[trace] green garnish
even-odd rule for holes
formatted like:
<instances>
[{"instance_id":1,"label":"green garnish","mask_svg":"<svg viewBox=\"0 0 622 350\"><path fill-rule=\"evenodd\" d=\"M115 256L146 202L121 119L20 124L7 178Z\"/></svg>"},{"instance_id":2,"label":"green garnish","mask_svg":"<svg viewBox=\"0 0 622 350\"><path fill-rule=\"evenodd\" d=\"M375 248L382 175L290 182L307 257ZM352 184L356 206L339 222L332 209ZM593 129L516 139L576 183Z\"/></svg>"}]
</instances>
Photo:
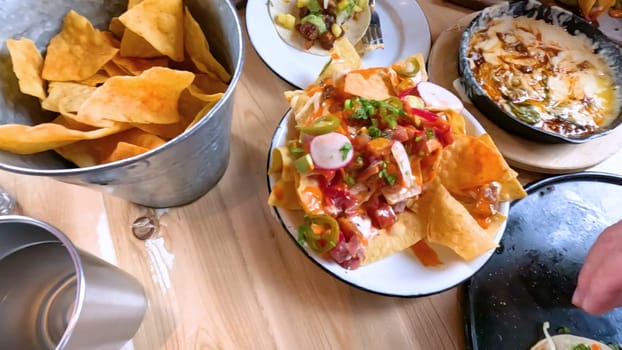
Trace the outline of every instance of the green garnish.
<instances>
[{"instance_id":1,"label":"green garnish","mask_svg":"<svg viewBox=\"0 0 622 350\"><path fill-rule=\"evenodd\" d=\"M383 161L382 166L382 168L378 174L378 178L383 178L389 185L393 185L395 184L397 179L395 175L388 173L387 169L387 163Z\"/></svg>"},{"instance_id":2,"label":"green garnish","mask_svg":"<svg viewBox=\"0 0 622 350\"><path fill-rule=\"evenodd\" d=\"M309 247L314 251L321 254L326 252L335 247L339 236L340 229L339 225L335 219L328 215L314 215L306 214L303 223L298 229L298 234L297 241L302 245L306 242ZM323 226L323 231L318 234L314 232L312 225Z\"/></svg>"},{"instance_id":3,"label":"green garnish","mask_svg":"<svg viewBox=\"0 0 622 350\"><path fill-rule=\"evenodd\" d=\"M343 146L338 150L340 151L342 156L342 160L346 160L350 151L352 150L352 145L348 142L347 142L343 144Z\"/></svg>"},{"instance_id":4,"label":"green garnish","mask_svg":"<svg viewBox=\"0 0 622 350\"><path fill-rule=\"evenodd\" d=\"M371 126L367 129L368 131L368 135L373 138L380 137L382 134L381 130L377 127L375 126Z\"/></svg>"},{"instance_id":5,"label":"green garnish","mask_svg":"<svg viewBox=\"0 0 622 350\"><path fill-rule=\"evenodd\" d=\"M344 109L347 110L351 110L353 105L352 104L352 100L350 99L346 99L344 102Z\"/></svg>"},{"instance_id":6,"label":"green garnish","mask_svg":"<svg viewBox=\"0 0 622 350\"><path fill-rule=\"evenodd\" d=\"M434 139L435 135L435 133L433 129L428 129L430 128L426 129L426 135L428 140Z\"/></svg>"},{"instance_id":7,"label":"green garnish","mask_svg":"<svg viewBox=\"0 0 622 350\"><path fill-rule=\"evenodd\" d=\"M348 175L346 175L343 180L345 181L343 182L350 186L354 185L355 184L355 180L352 176Z\"/></svg>"},{"instance_id":8,"label":"green garnish","mask_svg":"<svg viewBox=\"0 0 622 350\"><path fill-rule=\"evenodd\" d=\"M310 154L307 154L299 158L294 161L294 166L298 172L302 174L306 174L310 172L314 169L314 164Z\"/></svg>"},{"instance_id":9,"label":"green garnish","mask_svg":"<svg viewBox=\"0 0 622 350\"><path fill-rule=\"evenodd\" d=\"M572 350L590 350L590 347L588 345L581 343L582 344L578 344L573 347Z\"/></svg>"},{"instance_id":10,"label":"green garnish","mask_svg":"<svg viewBox=\"0 0 622 350\"><path fill-rule=\"evenodd\" d=\"M324 33L327 29L324 20L321 16L312 13L302 18L300 23L302 24L309 23L315 26L320 34Z\"/></svg>"},{"instance_id":11,"label":"green garnish","mask_svg":"<svg viewBox=\"0 0 622 350\"><path fill-rule=\"evenodd\" d=\"M289 149L292 154L292 155L296 156L301 155L304 153L304 149L300 147L293 147Z\"/></svg>"},{"instance_id":12,"label":"green garnish","mask_svg":"<svg viewBox=\"0 0 622 350\"><path fill-rule=\"evenodd\" d=\"M562 326L558 328L556 330L558 334L570 334L571 332L570 328L566 326Z\"/></svg>"},{"instance_id":13,"label":"green garnish","mask_svg":"<svg viewBox=\"0 0 622 350\"><path fill-rule=\"evenodd\" d=\"M335 131L340 127L341 121L338 117L334 115L328 114L329 115L322 116L317 119L313 121L311 125L298 127L299 130L306 134L311 135L319 135L324 134Z\"/></svg>"}]
</instances>

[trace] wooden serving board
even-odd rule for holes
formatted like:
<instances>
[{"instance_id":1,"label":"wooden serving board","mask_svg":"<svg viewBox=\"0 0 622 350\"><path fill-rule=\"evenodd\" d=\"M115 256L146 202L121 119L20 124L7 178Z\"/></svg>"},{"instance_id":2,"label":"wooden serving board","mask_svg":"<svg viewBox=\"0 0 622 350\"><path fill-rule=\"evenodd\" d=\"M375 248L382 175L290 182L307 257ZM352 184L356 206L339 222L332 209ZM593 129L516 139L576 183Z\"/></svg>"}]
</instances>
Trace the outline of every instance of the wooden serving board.
<instances>
[{"instance_id":1,"label":"wooden serving board","mask_svg":"<svg viewBox=\"0 0 622 350\"><path fill-rule=\"evenodd\" d=\"M605 160L622 147L622 126L608 135L580 144L548 144L532 142L504 131L478 111L476 107L469 103L465 103L465 107L473 114L491 136L499 149L511 166L530 171L551 174L559 174L579 171L587 169ZM458 50L461 35L471 20L475 17L477 13L472 13L460 19L456 24L442 32L433 45L428 60L428 72L430 81L434 82L457 94L452 83L459 77L458 70Z\"/></svg>"}]
</instances>

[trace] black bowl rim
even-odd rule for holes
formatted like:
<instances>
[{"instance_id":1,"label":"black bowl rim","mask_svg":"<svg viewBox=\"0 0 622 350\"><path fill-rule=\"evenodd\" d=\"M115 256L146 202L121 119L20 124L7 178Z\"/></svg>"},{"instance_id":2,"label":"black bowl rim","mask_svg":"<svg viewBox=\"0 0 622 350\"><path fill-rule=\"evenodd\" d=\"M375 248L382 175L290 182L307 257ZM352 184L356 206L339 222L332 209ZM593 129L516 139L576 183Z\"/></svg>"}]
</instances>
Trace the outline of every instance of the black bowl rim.
<instances>
[{"instance_id":1,"label":"black bowl rim","mask_svg":"<svg viewBox=\"0 0 622 350\"><path fill-rule=\"evenodd\" d=\"M466 91L468 96L478 108L482 109L486 117L509 132L520 137L546 143L567 143L580 144L609 134L622 124L622 109L614 120L605 128L582 137L570 137L541 129L522 121L498 106L488 95L476 81L468 63L465 50L474 28L491 10L521 6L542 7L549 8L551 12L567 15L586 28L590 28L590 32L580 31L593 42L605 43L609 47L616 48L622 61L622 47L616 43L591 24L575 14L565 9L555 5L549 6L535 0L519 0L517 1L508 1L488 7L473 18L465 29L460 39L458 65L460 80ZM622 92L618 92L618 98L622 99ZM478 96L471 95L473 90L477 92ZM485 113L492 110L496 113ZM546 23L554 24L545 19ZM521 17L519 14L513 17Z\"/></svg>"}]
</instances>

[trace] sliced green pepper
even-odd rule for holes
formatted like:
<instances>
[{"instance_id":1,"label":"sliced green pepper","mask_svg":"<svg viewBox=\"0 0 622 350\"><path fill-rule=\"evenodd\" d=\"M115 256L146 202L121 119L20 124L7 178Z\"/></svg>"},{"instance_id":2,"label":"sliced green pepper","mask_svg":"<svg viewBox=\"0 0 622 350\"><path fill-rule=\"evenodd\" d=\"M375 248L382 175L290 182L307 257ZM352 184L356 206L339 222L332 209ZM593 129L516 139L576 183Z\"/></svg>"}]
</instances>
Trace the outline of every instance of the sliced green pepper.
<instances>
[{"instance_id":1,"label":"sliced green pepper","mask_svg":"<svg viewBox=\"0 0 622 350\"><path fill-rule=\"evenodd\" d=\"M339 237L339 226L336 220L332 217L328 215L309 215L305 215L304 223L298 228L299 237L299 241L304 240L312 250L320 254L325 253L335 247ZM316 234L313 230L312 225L318 225L324 228L323 232L320 234Z\"/></svg>"},{"instance_id":2,"label":"sliced green pepper","mask_svg":"<svg viewBox=\"0 0 622 350\"><path fill-rule=\"evenodd\" d=\"M407 77L414 77L420 70L420 66L419 62L415 56L406 59L404 63L401 64L397 64L392 67L398 74Z\"/></svg>"},{"instance_id":3,"label":"sliced green pepper","mask_svg":"<svg viewBox=\"0 0 622 350\"><path fill-rule=\"evenodd\" d=\"M325 115L313 121L312 125L306 126L301 126L297 128L305 134L312 135L319 135L324 134L335 131L340 127L341 121L337 116L333 115Z\"/></svg>"}]
</instances>

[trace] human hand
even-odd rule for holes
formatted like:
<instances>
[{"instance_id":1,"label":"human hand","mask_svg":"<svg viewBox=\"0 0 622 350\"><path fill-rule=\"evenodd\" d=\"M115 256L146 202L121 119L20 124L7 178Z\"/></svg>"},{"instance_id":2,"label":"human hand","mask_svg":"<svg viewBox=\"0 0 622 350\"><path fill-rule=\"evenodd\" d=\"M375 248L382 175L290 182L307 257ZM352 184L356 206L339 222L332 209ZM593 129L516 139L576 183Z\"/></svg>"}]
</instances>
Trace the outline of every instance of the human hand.
<instances>
[{"instance_id":1,"label":"human hand","mask_svg":"<svg viewBox=\"0 0 622 350\"><path fill-rule=\"evenodd\" d=\"M589 251L584 264L579 273L577 286L572 299L573 304L591 314L600 314L622 305L622 220L604 230Z\"/></svg>"}]
</instances>

